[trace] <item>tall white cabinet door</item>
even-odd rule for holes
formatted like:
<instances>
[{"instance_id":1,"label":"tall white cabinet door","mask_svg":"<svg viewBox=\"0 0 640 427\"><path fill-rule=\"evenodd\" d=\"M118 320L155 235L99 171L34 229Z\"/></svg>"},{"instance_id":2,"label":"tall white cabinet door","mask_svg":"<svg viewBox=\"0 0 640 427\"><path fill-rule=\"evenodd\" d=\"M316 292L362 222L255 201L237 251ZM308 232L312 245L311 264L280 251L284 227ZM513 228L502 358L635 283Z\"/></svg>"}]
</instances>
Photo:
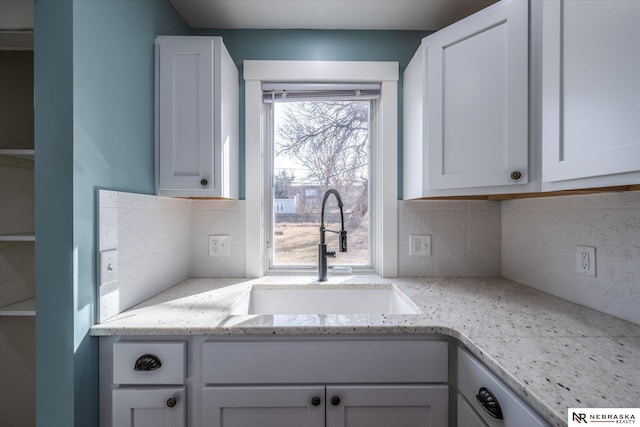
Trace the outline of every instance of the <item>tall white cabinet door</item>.
<instances>
[{"instance_id":1,"label":"tall white cabinet door","mask_svg":"<svg viewBox=\"0 0 640 427\"><path fill-rule=\"evenodd\" d=\"M430 189L448 189L518 185L528 182L528 0L503 0L424 39L427 45L426 110L426 136L428 143L428 175Z\"/></svg>"},{"instance_id":2,"label":"tall white cabinet door","mask_svg":"<svg viewBox=\"0 0 640 427\"><path fill-rule=\"evenodd\" d=\"M640 2L636 0L545 0L543 6L543 183L640 171ZM609 182L601 181L605 185L631 184L639 182L635 179L623 178Z\"/></svg>"},{"instance_id":3,"label":"tall white cabinet door","mask_svg":"<svg viewBox=\"0 0 640 427\"><path fill-rule=\"evenodd\" d=\"M326 408L327 426L334 427L387 427L392 426L415 427L432 427L448 425L448 387L444 385L440 386L377 386L327 386L327 397Z\"/></svg>"},{"instance_id":4,"label":"tall white cabinet door","mask_svg":"<svg viewBox=\"0 0 640 427\"><path fill-rule=\"evenodd\" d=\"M112 406L113 426L122 427L186 427L185 410L186 405L185 400L186 396L185 387L176 387L172 388L137 388L115 389L112 395L113 399Z\"/></svg>"},{"instance_id":5,"label":"tall white cabinet door","mask_svg":"<svg viewBox=\"0 0 640 427\"><path fill-rule=\"evenodd\" d=\"M271 386L269 387L207 387L202 390L202 427L325 427L325 393L324 386Z\"/></svg>"},{"instance_id":6,"label":"tall white cabinet door","mask_svg":"<svg viewBox=\"0 0 640 427\"><path fill-rule=\"evenodd\" d=\"M214 116L214 63L216 44L208 38L177 37L165 37L158 42L158 100L156 100L158 107L159 188L163 190L174 190L208 188L213 184Z\"/></svg>"}]
</instances>

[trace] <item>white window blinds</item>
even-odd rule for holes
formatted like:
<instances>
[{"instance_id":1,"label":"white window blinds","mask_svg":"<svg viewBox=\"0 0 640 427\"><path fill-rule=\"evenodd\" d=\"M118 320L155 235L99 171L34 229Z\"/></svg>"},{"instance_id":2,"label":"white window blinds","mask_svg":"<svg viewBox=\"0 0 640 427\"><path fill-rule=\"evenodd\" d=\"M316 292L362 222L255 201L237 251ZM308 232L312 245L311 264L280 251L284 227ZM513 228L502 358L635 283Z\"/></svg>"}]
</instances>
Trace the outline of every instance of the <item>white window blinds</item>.
<instances>
[{"instance_id":1,"label":"white window blinds","mask_svg":"<svg viewBox=\"0 0 640 427\"><path fill-rule=\"evenodd\" d=\"M380 96L380 89L381 85L378 83L366 83L362 84L350 83L333 83L329 84L315 83L262 83L263 97L265 103L296 101L333 100L365 100L378 99Z\"/></svg>"}]
</instances>

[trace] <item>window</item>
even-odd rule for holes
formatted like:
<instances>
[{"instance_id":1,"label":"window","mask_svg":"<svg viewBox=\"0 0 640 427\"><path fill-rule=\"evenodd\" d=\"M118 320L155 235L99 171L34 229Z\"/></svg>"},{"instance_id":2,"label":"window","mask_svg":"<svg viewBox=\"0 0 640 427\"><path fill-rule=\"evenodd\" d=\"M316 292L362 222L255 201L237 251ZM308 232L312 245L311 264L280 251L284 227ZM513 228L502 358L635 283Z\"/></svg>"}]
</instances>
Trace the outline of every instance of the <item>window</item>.
<instances>
[{"instance_id":1,"label":"window","mask_svg":"<svg viewBox=\"0 0 640 427\"><path fill-rule=\"evenodd\" d=\"M371 141L370 122L371 100L343 100L317 99L310 101L278 102L271 103L273 122L270 149L273 160L272 181L274 210L267 222L271 225L270 268L315 268L318 261L318 253L320 214L324 193L332 187L340 193L344 206L344 221L348 236L348 252L338 253L338 235L330 232L326 236L329 251L336 250L337 257L328 259L329 265L346 265L359 268L371 268L369 215L370 195L370 149ZM341 222L340 212L335 198L331 196L327 201L325 212L325 225L328 230L340 230ZM289 201L289 210L280 206Z\"/></svg>"},{"instance_id":2,"label":"window","mask_svg":"<svg viewBox=\"0 0 640 427\"><path fill-rule=\"evenodd\" d=\"M384 277L396 277L397 270L398 149L397 145L398 123L397 85L399 74L398 62L336 61L261 61L245 60L244 65L245 93L245 236L245 253L246 277L261 277L269 271L269 251L270 227L266 219L268 210L272 211L270 182L271 170L268 163L270 125L268 104L264 104L263 83L283 81L306 83L328 82L332 83L365 81L380 84L380 99L370 112L374 124L370 129L373 140L380 142L372 147L370 167L376 173L371 176L370 228L371 232L370 254L374 271Z\"/></svg>"}]
</instances>

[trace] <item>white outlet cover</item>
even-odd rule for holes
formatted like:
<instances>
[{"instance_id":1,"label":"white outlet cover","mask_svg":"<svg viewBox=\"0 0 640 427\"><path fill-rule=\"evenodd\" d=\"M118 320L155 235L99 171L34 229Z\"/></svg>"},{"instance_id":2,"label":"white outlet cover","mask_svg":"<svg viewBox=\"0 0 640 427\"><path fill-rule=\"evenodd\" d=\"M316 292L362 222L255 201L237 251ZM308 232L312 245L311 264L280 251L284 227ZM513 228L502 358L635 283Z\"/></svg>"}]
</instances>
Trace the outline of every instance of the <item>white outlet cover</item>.
<instances>
[{"instance_id":1,"label":"white outlet cover","mask_svg":"<svg viewBox=\"0 0 640 427\"><path fill-rule=\"evenodd\" d=\"M113 250L100 251L100 285L103 285L118 281L118 253L117 249L111 249Z\"/></svg>"},{"instance_id":2,"label":"white outlet cover","mask_svg":"<svg viewBox=\"0 0 640 427\"><path fill-rule=\"evenodd\" d=\"M209 235L209 256L230 256L230 249L231 243L229 235Z\"/></svg>"},{"instance_id":3,"label":"white outlet cover","mask_svg":"<svg viewBox=\"0 0 640 427\"><path fill-rule=\"evenodd\" d=\"M577 273L593 277L596 277L596 248L589 246L582 246L578 245L576 248L576 271Z\"/></svg>"},{"instance_id":4,"label":"white outlet cover","mask_svg":"<svg viewBox=\"0 0 640 427\"><path fill-rule=\"evenodd\" d=\"M415 235L411 234L410 237L410 256L431 256L431 235Z\"/></svg>"}]
</instances>

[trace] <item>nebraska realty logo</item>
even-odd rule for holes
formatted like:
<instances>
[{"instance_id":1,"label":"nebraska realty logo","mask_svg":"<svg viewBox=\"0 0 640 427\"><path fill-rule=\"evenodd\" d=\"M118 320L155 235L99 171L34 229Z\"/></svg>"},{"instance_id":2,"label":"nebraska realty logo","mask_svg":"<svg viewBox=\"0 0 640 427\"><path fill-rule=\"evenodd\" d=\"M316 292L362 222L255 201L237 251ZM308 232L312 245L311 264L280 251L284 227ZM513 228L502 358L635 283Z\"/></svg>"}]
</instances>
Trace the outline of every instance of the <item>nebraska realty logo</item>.
<instances>
[{"instance_id":1,"label":"nebraska realty logo","mask_svg":"<svg viewBox=\"0 0 640 427\"><path fill-rule=\"evenodd\" d=\"M595 423L596 425L607 424L635 424L640 418L640 408L568 408L568 426L581 426L585 424Z\"/></svg>"}]
</instances>

